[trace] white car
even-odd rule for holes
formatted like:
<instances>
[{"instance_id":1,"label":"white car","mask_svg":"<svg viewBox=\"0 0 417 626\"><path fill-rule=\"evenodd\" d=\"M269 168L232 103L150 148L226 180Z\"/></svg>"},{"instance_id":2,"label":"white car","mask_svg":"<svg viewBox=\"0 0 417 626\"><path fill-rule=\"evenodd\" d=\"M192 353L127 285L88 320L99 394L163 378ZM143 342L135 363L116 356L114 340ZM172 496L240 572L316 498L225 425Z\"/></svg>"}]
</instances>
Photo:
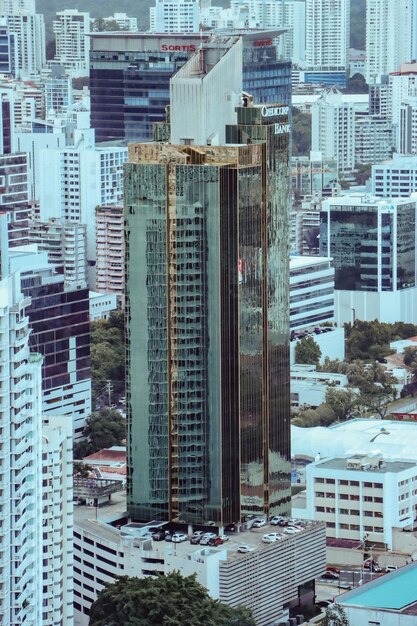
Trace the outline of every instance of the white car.
<instances>
[{"instance_id":1,"label":"white car","mask_svg":"<svg viewBox=\"0 0 417 626\"><path fill-rule=\"evenodd\" d=\"M284 528L284 533L290 535L295 534L301 532L301 529L289 526L289 527Z\"/></svg>"},{"instance_id":2,"label":"white car","mask_svg":"<svg viewBox=\"0 0 417 626\"><path fill-rule=\"evenodd\" d=\"M263 543L271 543L275 542L280 539L281 539L281 535L278 533L267 533L269 534L265 534L262 539Z\"/></svg>"},{"instance_id":3,"label":"white car","mask_svg":"<svg viewBox=\"0 0 417 626\"><path fill-rule=\"evenodd\" d=\"M252 528L258 528L262 527L266 525L266 520L264 519L255 519L252 524Z\"/></svg>"},{"instance_id":4,"label":"white car","mask_svg":"<svg viewBox=\"0 0 417 626\"><path fill-rule=\"evenodd\" d=\"M254 551L255 549L254 547L246 545L240 545L239 547L238 545L237 551L241 553L246 553Z\"/></svg>"},{"instance_id":5,"label":"white car","mask_svg":"<svg viewBox=\"0 0 417 626\"><path fill-rule=\"evenodd\" d=\"M172 536L172 542L175 543L183 542L188 540L188 536L186 534L182 533L174 533Z\"/></svg>"},{"instance_id":6,"label":"white car","mask_svg":"<svg viewBox=\"0 0 417 626\"><path fill-rule=\"evenodd\" d=\"M270 523L272 525L279 525L279 524L284 518L281 516L275 516L271 518Z\"/></svg>"},{"instance_id":7,"label":"white car","mask_svg":"<svg viewBox=\"0 0 417 626\"><path fill-rule=\"evenodd\" d=\"M214 539L218 536L214 533L208 532L203 535L200 540L200 545L208 545L210 540L210 539Z\"/></svg>"}]
</instances>

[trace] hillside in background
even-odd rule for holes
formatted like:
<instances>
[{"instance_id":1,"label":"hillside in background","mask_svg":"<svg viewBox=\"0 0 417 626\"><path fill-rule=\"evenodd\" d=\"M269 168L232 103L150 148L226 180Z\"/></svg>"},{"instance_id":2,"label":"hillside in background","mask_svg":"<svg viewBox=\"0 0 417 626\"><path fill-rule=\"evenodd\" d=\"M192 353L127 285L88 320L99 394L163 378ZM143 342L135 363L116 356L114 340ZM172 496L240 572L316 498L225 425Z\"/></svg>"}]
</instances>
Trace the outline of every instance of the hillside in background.
<instances>
[{"instance_id":1,"label":"hillside in background","mask_svg":"<svg viewBox=\"0 0 417 626\"><path fill-rule=\"evenodd\" d=\"M54 19L56 12L68 8L73 8L83 11L89 11L92 17L106 17L116 12L124 12L133 17L137 17L139 21L139 26L141 30L147 30L149 23L149 7L154 5L154 0L118 0L116 8L113 0L37 0L37 11L44 14L47 27L47 38L52 37L52 20ZM365 4L366 0L351 0L351 47L361 49L365 49ZM213 4L217 5L228 6L229 0L214 0Z\"/></svg>"}]
</instances>

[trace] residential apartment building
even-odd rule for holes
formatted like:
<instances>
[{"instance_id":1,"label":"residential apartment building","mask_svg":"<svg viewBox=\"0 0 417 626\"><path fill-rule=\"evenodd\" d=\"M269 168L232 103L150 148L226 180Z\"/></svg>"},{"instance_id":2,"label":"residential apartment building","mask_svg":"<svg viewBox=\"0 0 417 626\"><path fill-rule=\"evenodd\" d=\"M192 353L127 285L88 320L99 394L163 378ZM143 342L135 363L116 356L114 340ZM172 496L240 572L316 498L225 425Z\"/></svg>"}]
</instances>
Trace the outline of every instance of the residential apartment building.
<instances>
[{"instance_id":1,"label":"residential apartment building","mask_svg":"<svg viewBox=\"0 0 417 626\"><path fill-rule=\"evenodd\" d=\"M47 222L51 217L72 224L82 224L86 226L87 281L90 288L95 288L96 240L95 207L103 205L120 205L123 199L123 166L127 159L127 147L97 147L89 137L87 132L86 138L77 142L77 146L70 146L54 149L40 150L41 163L39 165L39 185L40 221ZM50 185L51 176L55 180L54 185Z\"/></svg>"},{"instance_id":2,"label":"residential apartment building","mask_svg":"<svg viewBox=\"0 0 417 626\"><path fill-rule=\"evenodd\" d=\"M1 211L6 213L8 222L9 246L18 246L28 243L28 232L29 222L31 215L31 209L28 196L28 159L26 153L4 153L0 155L0 201ZM2 139L8 141L5 136Z\"/></svg>"},{"instance_id":3,"label":"residential apartment building","mask_svg":"<svg viewBox=\"0 0 417 626\"><path fill-rule=\"evenodd\" d=\"M22 291L32 301L26 310L31 328L30 343L31 348L45 357L42 366L42 410L44 416L60 415L65 417L72 427L74 438L80 438L87 419L91 412L90 339L89 314L89 299L88 288L65 290L63 276L55 273L54 267L49 264L46 252L39 253L34 245L20 248L13 248L10 252L10 271L20 270Z\"/></svg>"},{"instance_id":4,"label":"residential apartment building","mask_svg":"<svg viewBox=\"0 0 417 626\"><path fill-rule=\"evenodd\" d=\"M58 218L51 218L48 222L30 221L29 226L29 242L37 245L39 251L47 251L49 263L55 267L56 271L64 276L64 284L66 289L85 288L87 284L86 279L86 225L65 221Z\"/></svg>"},{"instance_id":5,"label":"residential apartment building","mask_svg":"<svg viewBox=\"0 0 417 626\"><path fill-rule=\"evenodd\" d=\"M356 319L369 320L377 319L382 322L404 321L413 323L417 321L416 294L416 220L417 200L413 197L401 199L397 198L387 200L359 194L323 200L322 207L320 233L320 252L322 256L332 256L335 269L335 314L337 323L351 322Z\"/></svg>"},{"instance_id":6,"label":"residential apartment building","mask_svg":"<svg viewBox=\"0 0 417 626\"><path fill-rule=\"evenodd\" d=\"M80 12L75 9L67 9L57 13L57 18L53 23L53 30L56 40L56 53L55 60L64 67L68 74L72 77L77 77L88 76L89 58L88 38L86 36L90 31L90 15L86 12Z\"/></svg>"},{"instance_id":7,"label":"residential apartment building","mask_svg":"<svg viewBox=\"0 0 417 626\"><path fill-rule=\"evenodd\" d=\"M350 4L348 0L306 0L306 48L305 63L307 68L329 69L348 68L349 39L350 33Z\"/></svg>"},{"instance_id":8,"label":"residential apartment building","mask_svg":"<svg viewBox=\"0 0 417 626\"><path fill-rule=\"evenodd\" d=\"M96 290L101 293L109 293L116 294L120 305L124 308L125 298L125 267L124 263L125 251L124 212L123 206L101 206L96 208Z\"/></svg>"},{"instance_id":9,"label":"residential apartment building","mask_svg":"<svg viewBox=\"0 0 417 626\"><path fill-rule=\"evenodd\" d=\"M41 406L40 384L41 376L41 357L29 354L29 326L26 311L29 301L21 292L19 274L14 273L0 281L0 358L1 368L0 372L2 392L0 398L1 436L1 459L0 483L3 495L2 522L0 529L0 548L3 556L0 573L2 600L0 607L0 622L14 626L24 623L33 626L42 625L42 529ZM2 257L7 254L7 250L2 250Z\"/></svg>"},{"instance_id":10,"label":"residential apartment building","mask_svg":"<svg viewBox=\"0 0 417 626\"><path fill-rule=\"evenodd\" d=\"M15 45L16 45L14 34L10 32L7 24L7 20L2 16L0 19L0 43L1 47L0 54L0 72L3 74L16 76L17 70L17 53ZM1 10L0 15L2 15Z\"/></svg>"},{"instance_id":11,"label":"residential apartment building","mask_svg":"<svg viewBox=\"0 0 417 626\"><path fill-rule=\"evenodd\" d=\"M399 197L408 197L417 192L417 155L412 156L402 155L394 153L392 159L372 166L371 189L373 195L380 198Z\"/></svg>"},{"instance_id":12,"label":"residential apartment building","mask_svg":"<svg viewBox=\"0 0 417 626\"><path fill-rule=\"evenodd\" d=\"M72 429L71 424L65 416L54 415L50 417L43 417L42 422L42 571L43 606L42 626L72 625L74 616L73 597L73 478Z\"/></svg>"},{"instance_id":13,"label":"residential apartment building","mask_svg":"<svg viewBox=\"0 0 417 626\"><path fill-rule=\"evenodd\" d=\"M52 66L51 71L51 76L44 82L45 96L45 112L47 117L51 116L51 110L56 114L67 112L73 101L72 88L72 81L58 66Z\"/></svg>"},{"instance_id":14,"label":"residential apartment building","mask_svg":"<svg viewBox=\"0 0 417 626\"><path fill-rule=\"evenodd\" d=\"M155 6L149 8L150 16L150 32L163 33L197 33L200 29L200 4L199 0L155 0Z\"/></svg>"},{"instance_id":15,"label":"residential apartment building","mask_svg":"<svg viewBox=\"0 0 417 626\"><path fill-rule=\"evenodd\" d=\"M355 118L355 161L356 165L375 164L385 160L391 156L393 152L395 144L395 135L393 126L390 120L381 116L365 114L367 115L357 115Z\"/></svg>"},{"instance_id":16,"label":"residential apartment building","mask_svg":"<svg viewBox=\"0 0 417 626\"><path fill-rule=\"evenodd\" d=\"M248 515L270 515L288 511L290 502L290 465L288 429L289 399L289 367L288 178L289 140L288 107L278 104L255 106L245 97L245 106L237 107L237 123L226 126L226 145L160 144L131 144L125 172L126 254L128 477L127 488L129 513L133 520L160 519L197 523L212 521L221 526L246 519ZM231 37L229 49L207 46L177 73L172 82L171 120L182 116L183 131L177 121L176 136L187 137L188 122L197 115L205 89L223 92L225 77L229 78L229 91L236 92L238 74L232 72L240 54L240 40ZM174 99L186 82L192 96L187 101ZM215 136L223 120L219 116L205 132ZM199 67L202 73L196 81L193 71ZM257 393L268 384L269 395ZM150 439L143 435L151 430L156 435ZM269 292L268 304L261 294ZM261 265L270 269L262 273Z\"/></svg>"},{"instance_id":17,"label":"residential apartment building","mask_svg":"<svg viewBox=\"0 0 417 626\"><path fill-rule=\"evenodd\" d=\"M318 100L314 102L311 108L312 114L312 150L321 152L324 159L332 159L336 161L338 172L351 171L355 166L355 119L356 107L350 102L344 102L340 92L324 92Z\"/></svg>"},{"instance_id":18,"label":"residential apartment building","mask_svg":"<svg viewBox=\"0 0 417 626\"><path fill-rule=\"evenodd\" d=\"M13 35L13 56L15 61L14 76L21 78L28 78L39 75L46 63L45 40L45 25L43 15L34 13L28 13L24 10L14 9L15 3L12 2L13 7L7 6L5 12L0 13L4 19L9 35Z\"/></svg>"},{"instance_id":19,"label":"residential apartment building","mask_svg":"<svg viewBox=\"0 0 417 626\"><path fill-rule=\"evenodd\" d=\"M403 0L399 2L395 0L366 0L366 79L369 84L380 82L382 76L397 70L401 64L410 62L414 57L415 22L416 12L415 0Z\"/></svg>"}]
</instances>

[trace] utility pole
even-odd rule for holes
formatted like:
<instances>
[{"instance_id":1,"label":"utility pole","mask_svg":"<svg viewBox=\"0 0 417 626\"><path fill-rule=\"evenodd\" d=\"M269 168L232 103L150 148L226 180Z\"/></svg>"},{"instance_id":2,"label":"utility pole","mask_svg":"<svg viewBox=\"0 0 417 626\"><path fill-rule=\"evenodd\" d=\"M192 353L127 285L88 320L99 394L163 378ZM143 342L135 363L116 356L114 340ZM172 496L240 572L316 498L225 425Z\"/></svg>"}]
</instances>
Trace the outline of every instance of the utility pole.
<instances>
[{"instance_id":1,"label":"utility pole","mask_svg":"<svg viewBox=\"0 0 417 626\"><path fill-rule=\"evenodd\" d=\"M111 380L107 380L105 388L105 390L108 395L108 403L109 409L111 406L111 395L113 390L113 386Z\"/></svg>"}]
</instances>

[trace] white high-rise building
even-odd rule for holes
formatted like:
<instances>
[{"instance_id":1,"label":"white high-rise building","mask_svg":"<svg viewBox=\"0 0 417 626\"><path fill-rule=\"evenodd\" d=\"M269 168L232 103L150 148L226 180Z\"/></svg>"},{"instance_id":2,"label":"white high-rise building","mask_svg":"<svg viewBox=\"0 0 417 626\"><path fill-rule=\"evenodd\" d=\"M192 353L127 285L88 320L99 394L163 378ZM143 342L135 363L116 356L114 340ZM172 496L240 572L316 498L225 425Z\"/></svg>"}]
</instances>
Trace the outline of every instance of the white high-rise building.
<instances>
[{"instance_id":1,"label":"white high-rise building","mask_svg":"<svg viewBox=\"0 0 417 626\"><path fill-rule=\"evenodd\" d=\"M155 6L150 8L150 31L162 33L194 33L199 31L200 23L200 11L199 0L156 0Z\"/></svg>"},{"instance_id":2,"label":"white high-rise building","mask_svg":"<svg viewBox=\"0 0 417 626\"><path fill-rule=\"evenodd\" d=\"M306 0L306 66L310 68L324 69L329 68L340 68L347 67L348 61L350 26L350 0Z\"/></svg>"},{"instance_id":3,"label":"white high-rise building","mask_svg":"<svg viewBox=\"0 0 417 626\"><path fill-rule=\"evenodd\" d=\"M119 29L131 32L138 32L138 22L137 18L127 16L127 13L114 13L114 15L104 18L103 18L105 23L113 22L117 23Z\"/></svg>"},{"instance_id":4,"label":"white high-rise building","mask_svg":"<svg viewBox=\"0 0 417 626\"><path fill-rule=\"evenodd\" d=\"M89 70L89 42L86 36L90 31L90 15L86 12L80 12L74 9L68 9L61 12L57 13L57 18L53 23L53 29L56 39L56 55L55 59L64 67L70 76L77 77L88 76Z\"/></svg>"},{"instance_id":5,"label":"white high-rise building","mask_svg":"<svg viewBox=\"0 0 417 626\"><path fill-rule=\"evenodd\" d=\"M349 171L354 169L355 163L355 107L353 103L344 101L340 93L325 92L312 106L312 151L320 151L324 159L335 159L338 171Z\"/></svg>"},{"instance_id":6,"label":"white high-rise building","mask_svg":"<svg viewBox=\"0 0 417 626\"><path fill-rule=\"evenodd\" d=\"M415 34L414 22L417 17L417 5L416 0L367 0L366 11L366 79L369 84L380 82L381 76L397 70L402 63L411 62L415 49Z\"/></svg>"},{"instance_id":7,"label":"white high-rise building","mask_svg":"<svg viewBox=\"0 0 417 626\"><path fill-rule=\"evenodd\" d=\"M43 15L21 11L16 13L0 13L3 17L8 29L9 34L14 35L15 56L16 62L15 73L17 77L24 78L39 75L46 63L45 40L45 25Z\"/></svg>"},{"instance_id":8,"label":"white high-rise building","mask_svg":"<svg viewBox=\"0 0 417 626\"><path fill-rule=\"evenodd\" d=\"M0 13L5 14L17 14L22 13L31 14L35 14L36 11L35 0L0 0Z\"/></svg>"},{"instance_id":9,"label":"white high-rise building","mask_svg":"<svg viewBox=\"0 0 417 626\"><path fill-rule=\"evenodd\" d=\"M87 283L92 290L95 286L95 274L94 270L96 257L95 226L95 208L99 205L121 204L123 200L123 166L127 159L127 147L95 147L94 142L80 141L76 146L62 148L40 150L40 178L38 187L40 207L40 220L45 223L51 218L58 218L69 223L86 224Z\"/></svg>"},{"instance_id":10,"label":"white high-rise building","mask_svg":"<svg viewBox=\"0 0 417 626\"><path fill-rule=\"evenodd\" d=\"M0 623L15 626L19 624L38 626L42 623L42 550L41 517L42 513L41 430L41 357L30 355L28 346L29 334L28 318L24 314L28 302L20 291L20 275L16 273L0 281L0 459L1 524L0 529L0 554L1 558L0 577L1 598L0 607Z\"/></svg>"},{"instance_id":11,"label":"white high-rise building","mask_svg":"<svg viewBox=\"0 0 417 626\"><path fill-rule=\"evenodd\" d=\"M42 567L43 605L41 626L56 626L62 624L66 626L73 624L73 476L72 431L71 424L65 417L59 416L43 417L42 424L42 532L43 563Z\"/></svg>"}]
</instances>

